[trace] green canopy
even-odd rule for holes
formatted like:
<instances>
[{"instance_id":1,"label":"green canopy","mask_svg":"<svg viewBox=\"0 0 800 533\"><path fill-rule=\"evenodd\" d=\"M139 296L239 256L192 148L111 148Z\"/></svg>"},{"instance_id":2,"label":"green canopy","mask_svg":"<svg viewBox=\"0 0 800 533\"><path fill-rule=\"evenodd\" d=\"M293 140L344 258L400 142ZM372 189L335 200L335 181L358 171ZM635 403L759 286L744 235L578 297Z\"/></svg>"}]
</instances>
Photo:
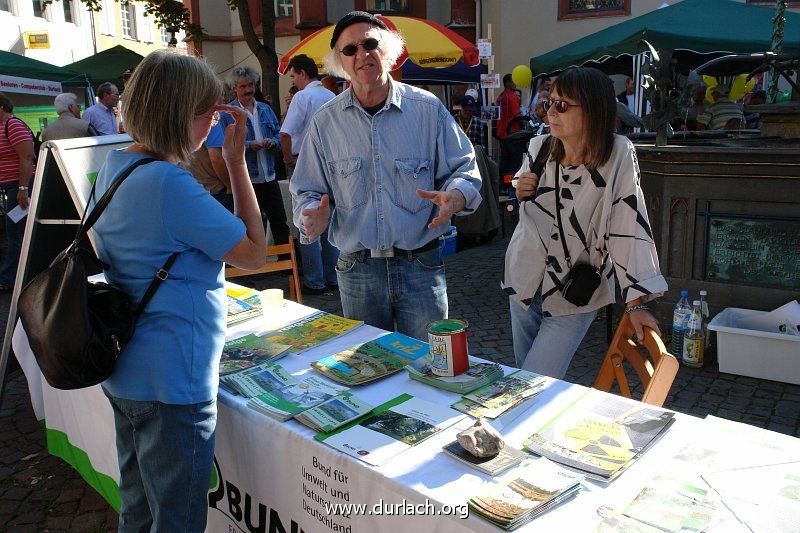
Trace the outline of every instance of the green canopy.
<instances>
[{"instance_id":1,"label":"green canopy","mask_svg":"<svg viewBox=\"0 0 800 533\"><path fill-rule=\"evenodd\" d=\"M134 70L143 58L143 56L121 45L118 45L68 65L65 67L79 72L83 72L89 75L95 85L108 81L114 83L122 90L122 85L121 74L128 69Z\"/></svg>"},{"instance_id":2,"label":"green canopy","mask_svg":"<svg viewBox=\"0 0 800 533\"><path fill-rule=\"evenodd\" d=\"M5 51L0 51L0 74L9 76L13 76L32 79L52 81L64 83L71 85L85 85L85 77L82 73L66 68L53 65L17 54Z\"/></svg>"},{"instance_id":3,"label":"green canopy","mask_svg":"<svg viewBox=\"0 0 800 533\"><path fill-rule=\"evenodd\" d=\"M589 62L622 55L634 55L647 51L647 47L639 43L644 38L657 49L689 50L701 53L725 52L734 53L766 52L770 49L773 30L774 8L766 8L728 0L684 0L677 3L615 25L587 36L577 41L531 59L530 67L537 77ZM783 53L800 54L800 14L785 11Z\"/></svg>"}]
</instances>

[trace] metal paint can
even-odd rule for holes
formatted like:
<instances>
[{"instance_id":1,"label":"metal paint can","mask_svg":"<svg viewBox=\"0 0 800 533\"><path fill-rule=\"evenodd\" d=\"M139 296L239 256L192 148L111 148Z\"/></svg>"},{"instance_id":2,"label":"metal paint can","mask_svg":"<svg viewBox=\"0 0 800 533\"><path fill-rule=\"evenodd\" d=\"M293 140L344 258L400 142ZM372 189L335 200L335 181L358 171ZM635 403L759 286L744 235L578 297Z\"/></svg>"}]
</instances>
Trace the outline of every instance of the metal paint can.
<instances>
[{"instance_id":1,"label":"metal paint can","mask_svg":"<svg viewBox=\"0 0 800 533\"><path fill-rule=\"evenodd\" d=\"M431 358L431 371L434 375L451 377L467 371L469 367L468 356L467 333L468 325L467 321L456 319L445 319L432 322L427 325L429 341L429 351Z\"/></svg>"}]
</instances>

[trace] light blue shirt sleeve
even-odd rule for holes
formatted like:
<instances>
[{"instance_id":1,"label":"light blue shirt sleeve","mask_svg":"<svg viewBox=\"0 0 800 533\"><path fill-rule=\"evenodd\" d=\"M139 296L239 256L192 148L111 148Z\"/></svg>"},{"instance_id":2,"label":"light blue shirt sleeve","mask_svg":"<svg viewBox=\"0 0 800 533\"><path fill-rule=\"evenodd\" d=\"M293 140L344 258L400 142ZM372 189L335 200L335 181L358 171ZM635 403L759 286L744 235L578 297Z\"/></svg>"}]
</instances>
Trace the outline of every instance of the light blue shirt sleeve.
<instances>
[{"instance_id":1,"label":"light blue shirt sleeve","mask_svg":"<svg viewBox=\"0 0 800 533\"><path fill-rule=\"evenodd\" d=\"M473 146L466 135L442 104L438 118L439 122L437 136L437 151L434 177L437 190L444 191L458 190L463 194L466 201L465 208L455 215L461 216L472 213L481 204L481 197L479 192L481 187L481 179L476 160Z\"/></svg>"},{"instance_id":2,"label":"light blue shirt sleeve","mask_svg":"<svg viewBox=\"0 0 800 533\"><path fill-rule=\"evenodd\" d=\"M246 229L242 220L232 214L216 200L186 171L182 171L173 177L163 181L162 212L165 227L172 238L185 246L199 250L214 260L219 260L233 248L245 235ZM183 207L176 209L175 205Z\"/></svg>"},{"instance_id":3,"label":"light blue shirt sleeve","mask_svg":"<svg viewBox=\"0 0 800 533\"><path fill-rule=\"evenodd\" d=\"M221 149L224 139L224 129L225 127L222 122L219 122L211 128L211 129L206 140L206 148L212 148Z\"/></svg>"},{"instance_id":4,"label":"light blue shirt sleeve","mask_svg":"<svg viewBox=\"0 0 800 533\"><path fill-rule=\"evenodd\" d=\"M323 158L324 151L321 146L319 128L316 121L312 121L303 143L303 147L300 151L294 173L295 176L303 176L302 180L290 180L289 190L292 196L293 210L293 221L300 233L300 243L307 244L316 241L311 241L306 237L302 221L302 210L317 207L323 194L328 194L331 202L331 208L335 207L335 202L327 182L325 170L325 162Z\"/></svg>"}]
</instances>

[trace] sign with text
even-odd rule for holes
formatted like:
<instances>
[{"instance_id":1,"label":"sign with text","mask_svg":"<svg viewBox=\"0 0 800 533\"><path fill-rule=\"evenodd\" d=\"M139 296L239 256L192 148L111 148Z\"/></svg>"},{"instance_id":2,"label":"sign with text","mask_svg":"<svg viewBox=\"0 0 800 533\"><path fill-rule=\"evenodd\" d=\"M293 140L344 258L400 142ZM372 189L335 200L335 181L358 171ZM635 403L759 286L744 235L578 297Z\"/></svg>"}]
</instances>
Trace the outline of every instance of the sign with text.
<instances>
[{"instance_id":1,"label":"sign with text","mask_svg":"<svg viewBox=\"0 0 800 533\"><path fill-rule=\"evenodd\" d=\"M492 55L492 43L491 39L486 38L482 38L477 40L477 45L479 53L479 58L482 59L490 58Z\"/></svg>"},{"instance_id":2,"label":"sign with text","mask_svg":"<svg viewBox=\"0 0 800 533\"><path fill-rule=\"evenodd\" d=\"M500 88L500 74L481 74L480 78L480 82L481 88Z\"/></svg>"},{"instance_id":3,"label":"sign with text","mask_svg":"<svg viewBox=\"0 0 800 533\"><path fill-rule=\"evenodd\" d=\"M795 288L800 287L800 271L797 267L797 259L800 252L800 222L787 220L736 219L721 217L711 217L710 222L707 254L707 279L717 281L730 281L756 285Z\"/></svg>"},{"instance_id":4,"label":"sign with text","mask_svg":"<svg viewBox=\"0 0 800 533\"><path fill-rule=\"evenodd\" d=\"M62 87L61 83L52 81L32 79L5 75L0 75L0 91L4 92L17 93L35 94L55 97L62 92Z\"/></svg>"}]
</instances>

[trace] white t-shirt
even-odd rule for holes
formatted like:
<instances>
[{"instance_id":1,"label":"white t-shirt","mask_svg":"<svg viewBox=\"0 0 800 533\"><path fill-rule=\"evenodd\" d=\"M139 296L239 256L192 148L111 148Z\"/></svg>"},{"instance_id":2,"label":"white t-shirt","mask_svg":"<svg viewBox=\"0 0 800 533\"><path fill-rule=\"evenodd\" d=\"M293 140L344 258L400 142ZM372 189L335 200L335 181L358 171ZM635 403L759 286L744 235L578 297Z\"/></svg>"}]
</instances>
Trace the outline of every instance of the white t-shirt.
<instances>
[{"instance_id":1,"label":"white t-shirt","mask_svg":"<svg viewBox=\"0 0 800 533\"><path fill-rule=\"evenodd\" d=\"M280 131L291 136L293 156L298 154L313 116L322 105L334 98L335 94L323 86L320 81L316 80L311 82L303 89L295 94L288 109Z\"/></svg>"}]
</instances>

